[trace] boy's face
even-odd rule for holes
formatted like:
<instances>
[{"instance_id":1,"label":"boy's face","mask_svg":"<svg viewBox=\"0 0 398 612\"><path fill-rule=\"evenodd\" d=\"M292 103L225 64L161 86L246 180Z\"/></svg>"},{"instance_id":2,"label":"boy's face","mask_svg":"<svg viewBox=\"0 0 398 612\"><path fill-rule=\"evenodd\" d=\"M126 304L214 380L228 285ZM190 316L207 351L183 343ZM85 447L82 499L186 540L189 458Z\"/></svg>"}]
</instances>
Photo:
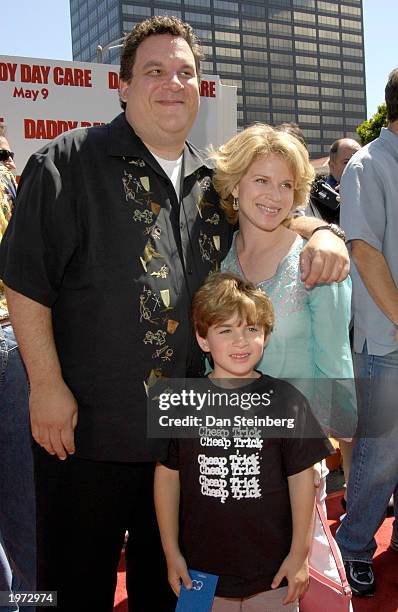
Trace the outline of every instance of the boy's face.
<instances>
[{"instance_id":1,"label":"boy's face","mask_svg":"<svg viewBox=\"0 0 398 612\"><path fill-rule=\"evenodd\" d=\"M200 337L196 331L196 335L199 345L204 352L210 352L214 362L214 370L212 376L215 378L249 378L256 377L254 367L261 358L267 338L265 338L263 328L251 325L248 325L246 321L241 322L235 317L220 324L209 327L206 338Z\"/></svg>"}]
</instances>

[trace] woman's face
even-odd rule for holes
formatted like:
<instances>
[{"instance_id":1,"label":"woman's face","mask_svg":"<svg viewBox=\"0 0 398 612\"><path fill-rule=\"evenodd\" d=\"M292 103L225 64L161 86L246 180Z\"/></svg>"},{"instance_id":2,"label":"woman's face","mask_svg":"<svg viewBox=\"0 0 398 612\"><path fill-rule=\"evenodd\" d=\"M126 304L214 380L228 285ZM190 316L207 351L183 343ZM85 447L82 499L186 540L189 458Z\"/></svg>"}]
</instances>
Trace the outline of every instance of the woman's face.
<instances>
[{"instance_id":1,"label":"woman's face","mask_svg":"<svg viewBox=\"0 0 398 612\"><path fill-rule=\"evenodd\" d=\"M261 157L254 161L233 191L233 196L239 198L239 221L241 226L247 222L266 231L272 231L278 227L290 213L294 203L294 193L295 181L291 167L281 156L274 154Z\"/></svg>"}]
</instances>

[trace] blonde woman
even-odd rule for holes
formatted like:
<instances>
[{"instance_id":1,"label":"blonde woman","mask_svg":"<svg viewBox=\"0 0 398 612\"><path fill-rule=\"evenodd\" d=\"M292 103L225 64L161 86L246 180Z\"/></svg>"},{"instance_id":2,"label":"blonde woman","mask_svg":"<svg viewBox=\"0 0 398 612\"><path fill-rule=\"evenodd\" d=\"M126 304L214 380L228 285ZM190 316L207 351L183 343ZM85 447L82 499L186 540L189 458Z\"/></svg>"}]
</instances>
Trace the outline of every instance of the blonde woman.
<instances>
[{"instance_id":1,"label":"blonde woman","mask_svg":"<svg viewBox=\"0 0 398 612\"><path fill-rule=\"evenodd\" d=\"M347 428L354 429L356 420L356 405L348 327L350 319L351 283L349 278L340 283L319 285L309 290L300 278L300 254L306 241L289 228L289 219L294 208L306 205L314 173L305 147L292 135L263 124L255 124L236 135L215 153L216 171L214 182L228 219L232 223L239 221L239 231L235 232L232 246L222 265L222 270L233 272L252 282L272 299L275 313L274 329L257 368L263 373L279 378L290 379L310 400L313 410L325 428L348 436ZM323 548L322 558L327 557L329 548L318 523L314 531L314 556ZM322 502L326 496L325 477L328 471L323 466L318 496ZM332 556L324 566L329 577L337 577ZM350 458L350 448L348 442L343 442L347 465ZM345 381L337 385L329 385L329 378ZM333 403L335 411L332 418L329 411Z\"/></svg>"},{"instance_id":2,"label":"blonde woman","mask_svg":"<svg viewBox=\"0 0 398 612\"><path fill-rule=\"evenodd\" d=\"M232 223L239 221L239 231L235 233L232 246L222 265L222 270L236 273L252 282L268 294L274 304L276 323L262 360L258 365L259 369L272 376L298 380L297 384L305 391L314 379L354 379L348 332L350 316L351 286L350 279L337 283L319 285L308 291L300 277L300 254L306 241L289 228L289 219L294 208L306 204L314 173L305 147L291 134L278 131L267 125L255 124L236 135L214 155L217 167L214 182L228 219Z\"/></svg>"}]
</instances>

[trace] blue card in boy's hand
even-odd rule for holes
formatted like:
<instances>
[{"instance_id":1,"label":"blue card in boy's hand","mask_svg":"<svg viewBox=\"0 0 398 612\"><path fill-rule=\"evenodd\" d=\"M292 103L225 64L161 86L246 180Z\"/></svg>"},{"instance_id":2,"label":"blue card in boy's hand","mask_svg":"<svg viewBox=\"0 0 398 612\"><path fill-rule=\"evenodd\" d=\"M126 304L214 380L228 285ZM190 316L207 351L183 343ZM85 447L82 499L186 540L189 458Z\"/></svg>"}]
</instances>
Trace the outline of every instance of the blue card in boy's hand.
<instances>
[{"instance_id":1,"label":"blue card in boy's hand","mask_svg":"<svg viewBox=\"0 0 398 612\"><path fill-rule=\"evenodd\" d=\"M216 575L189 569L189 574L192 580L192 588L189 590L182 584L175 612L210 612L212 606L218 578Z\"/></svg>"}]
</instances>

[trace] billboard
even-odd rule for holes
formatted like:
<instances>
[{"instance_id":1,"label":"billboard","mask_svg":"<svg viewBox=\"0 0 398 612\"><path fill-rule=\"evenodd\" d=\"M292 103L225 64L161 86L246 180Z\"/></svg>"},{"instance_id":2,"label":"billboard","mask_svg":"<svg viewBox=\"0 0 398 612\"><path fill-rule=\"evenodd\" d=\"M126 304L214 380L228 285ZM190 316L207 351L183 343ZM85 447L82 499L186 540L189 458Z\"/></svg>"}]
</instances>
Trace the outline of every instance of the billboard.
<instances>
[{"instance_id":1,"label":"billboard","mask_svg":"<svg viewBox=\"0 0 398 612\"><path fill-rule=\"evenodd\" d=\"M113 65L5 56L0 56L0 123L5 124L10 144L15 153L15 163L20 174L30 155L60 134L71 129L106 123L121 112L117 91L118 85L118 66ZM200 148L205 148L211 144L217 147L235 134L237 129L236 88L222 85L218 76L204 76L201 83L201 108L189 138Z\"/></svg>"}]
</instances>

